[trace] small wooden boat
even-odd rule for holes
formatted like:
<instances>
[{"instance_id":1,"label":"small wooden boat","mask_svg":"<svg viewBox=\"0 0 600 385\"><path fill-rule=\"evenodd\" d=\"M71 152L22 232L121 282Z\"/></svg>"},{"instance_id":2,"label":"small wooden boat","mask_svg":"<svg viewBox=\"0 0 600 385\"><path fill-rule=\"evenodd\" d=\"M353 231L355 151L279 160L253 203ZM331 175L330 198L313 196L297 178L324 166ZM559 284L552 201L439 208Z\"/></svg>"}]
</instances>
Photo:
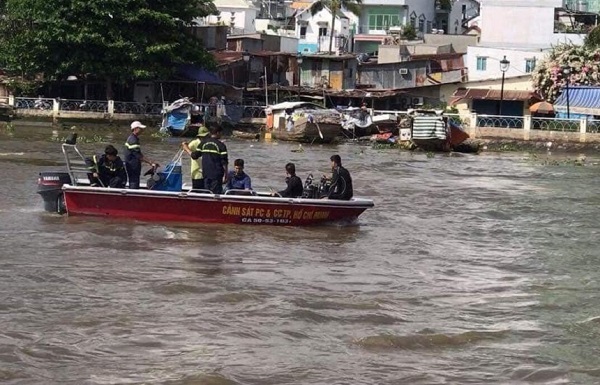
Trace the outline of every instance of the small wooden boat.
<instances>
[{"instance_id":1,"label":"small wooden boat","mask_svg":"<svg viewBox=\"0 0 600 385\"><path fill-rule=\"evenodd\" d=\"M392 134L397 135L399 130L399 117L394 114L386 114L372 115L366 110L355 108L343 111L343 124L342 122L343 134L347 137L352 138L356 138L391 132Z\"/></svg>"},{"instance_id":2,"label":"small wooden boat","mask_svg":"<svg viewBox=\"0 0 600 385\"><path fill-rule=\"evenodd\" d=\"M267 115L267 132L270 132L273 139L288 141L327 143L333 142L341 137L341 120L342 116L336 109L327 109L319 105L309 102L284 102L268 107L265 111Z\"/></svg>"},{"instance_id":3,"label":"small wooden boat","mask_svg":"<svg viewBox=\"0 0 600 385\"><path fill-rule=\"evenodd\" d=\"M463 143L470 136L458 124L450 120L448 117L434 111L420 110L412 113L411 119L412 121L412 127L411 140L417 147L427 151L449 151Z\"/></svg>"}]
</instances>

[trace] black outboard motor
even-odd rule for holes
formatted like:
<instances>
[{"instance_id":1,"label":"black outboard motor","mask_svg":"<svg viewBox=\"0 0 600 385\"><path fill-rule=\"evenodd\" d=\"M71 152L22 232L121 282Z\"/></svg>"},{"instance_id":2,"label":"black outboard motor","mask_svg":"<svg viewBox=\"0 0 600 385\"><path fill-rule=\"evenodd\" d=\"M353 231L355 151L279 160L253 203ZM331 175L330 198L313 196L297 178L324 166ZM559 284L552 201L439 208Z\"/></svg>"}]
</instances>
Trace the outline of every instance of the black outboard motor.
<instances>
[{"instance_id":1,"label":"black outboard motor","mask_svg":"<svg viewBox=\"0 0 600 385\"><path fill-rule=\"evenodd\" d=\"M52 171L48 172L39 172L38 187L37 193L40 194L44 202L44 209L49 212L58 213L66 213L66 208L64 202L64 198L62 190L62 186L65 184L71 184L71 178L67 172L61 172Z\"/></svg>"}]
</instances>

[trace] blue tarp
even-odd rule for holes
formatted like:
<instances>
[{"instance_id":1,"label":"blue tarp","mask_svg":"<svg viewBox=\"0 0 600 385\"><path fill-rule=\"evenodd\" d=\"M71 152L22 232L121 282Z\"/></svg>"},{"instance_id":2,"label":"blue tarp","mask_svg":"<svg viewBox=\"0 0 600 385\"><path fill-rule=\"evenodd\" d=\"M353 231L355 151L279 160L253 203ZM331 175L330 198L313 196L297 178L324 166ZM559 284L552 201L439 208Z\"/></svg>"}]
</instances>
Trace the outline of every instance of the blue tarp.
<instances>
[{"instance_id":1,"label":"blue tarp","mask_svg":"<svg viewBox=\"0 0 600 385\"><path fill-rule=\"evenodd\" d=\"M572 119L575 116L589 115L587 116L600 115L600 87L594 86L575 86L563 89L561 94L554 103L554 108L558 117L562 116L566 117L567 109L567 95L568 97L569 111Z\"/></svg>"},{"instance_id":2,"label":"blue tarp","mask_svg":"<svg viewBox=\"0 0 600 385\"><path fill-rule=\"evenodd\" d=\"M211 84L227 86L228 84L217 76L216 74L201 68L191 65L182 65L178 67L177 72L181 75L191 80L208 84Z\"/></svg>"},{"instance_id":3,"label":"blue tarp","mask_svg":"<svg viewBox=\"0 0 600 385\"><path fill-rule=\"evenodd\" d=\"M189 118L189 109L185 108L181 109L172 111L167 114L167 123L166 127L168 127L174 130L182 131L186 128L187 122Z\"/></svg>"}]
</instances>

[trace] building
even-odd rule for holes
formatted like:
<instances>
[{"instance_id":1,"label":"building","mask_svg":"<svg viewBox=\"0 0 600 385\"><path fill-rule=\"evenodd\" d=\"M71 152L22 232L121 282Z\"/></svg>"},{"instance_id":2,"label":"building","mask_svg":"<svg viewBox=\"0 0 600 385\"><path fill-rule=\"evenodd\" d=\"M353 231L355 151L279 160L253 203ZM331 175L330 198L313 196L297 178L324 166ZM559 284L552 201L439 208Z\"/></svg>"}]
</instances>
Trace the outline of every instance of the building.
<instances>
[{"instance_id":1,"label":"building","mask_svg":"<svg viewBox=\"0 0 600 385\"><path fill-rule=\"evenodd\" d=\"M578 31L562 32L557 28L562 10L562 0L530 0L526 2L515 0L487 0L481 4L481 34L479 44L468 48L467 57L467 64L470 80L478 80L502 77L500 62L505 57L510 63L505 73L506 77L520 76L532 72L538 60L541 60L553 45L568 42L579 44L583 42L585 34Z\"/></svg>"},{"instance_id":2,"label":"building","mask_svg":"<svg viewBox=\"0 0 600 385\"><path fill-rule=\"evenodd\" d=\"M230 27L230 33L252 33L256 32L255 21L259 12L259 8L254 5L254 3L248 0L214 0L213 3L219 11L219 15L210 15L204 18L201 23L205 25L224 25Z\"/></svg>"},{"instance_id":3,"label":"building","mask_svg":"<svg viewBox=\"0 0 600 385\"><path fill-rule=\"evenodd\" d=\"M460 115L467 116L473 112L478 114L489 115L498 115L500 111L500 103L502 103L502 115L520 117L529 114L529 108L531 104L541 100L541 97L532 90L530 75L521 75L506 79L504 85L504 90L501 89L501 79L494 78L463 82L457 90L456 85L442 87L441 97L445 99L451 105L458 109Z\"/></svg>"},{"instance_id":4,"label":"building","mask_svg":"<svg viewBox=\"0 0 600 385\"><path fill-rule=\"evenodd\" d=\"M298 45L298 52L305 53L329 52L329 47L331 34L333 33L332 52L347 52L350 48L350 38L349 19L345 12L340 12L336 15L336 19L332 31L332 13L328 8L324 8L313 15L310 6L305 6L299 9L295 17L296 23L296 36L299 40Z\"/></svg>"},{"instance_id":5,"label":"building","mask_svg":"<svg viewBox=\"0 0 600 385\"><path fill-rule=\"evenodd\" d=\"M390 31L400 32L401 27L411 24L420 36L424 34L432 31L436 16L436 7L434 1L412 0L363 0L359 20L357 24L353 26L354 39L354 52L361 53L377 52L378 47L384 40Z\"/></svg>"},{"instance_id":6,"label":"building","mask_svg":"<svg viewBox=\"0 0 600 385\"><path fill-rule=\"evenodd\" d=\"M461 35L470 27L470 23L480 15L480 2L475 0L453 0L452 9L448 14L447 18L443 18L438 14L438 21L437 28L442 30L446 34Z\"/></svg>"},{"instance_id":7,"label":"building","mask_svg":"<svg viewBox=\"0 0 600 385\"><path fill-rule=\"evenodd\" d=\"M227 50L240 52L245 51L253 52L266 51L290 53L296 54L298 51L298 38L265 33L253 33L255 34L231 35L227 38Z\"/></svg>"},{"instance_id":8,"label":"building","mask_svg":"<svg viewBox=\"0 0 600 385\"><path fill-rule=\"evenodd\" d=\"M386 52L388 50L397 51L397 47L389 47L381 46L379 60L362 63L358 66L357 88L370 89L402 90L403 94L399 96L394 100L388 100L388 104L382 108L404 110L425 105L432 106L440 106L441 92L441 86L449 84L456 85L466 80L466 72L464 66L463 55L459 53L451 53L423 55L411 55L409 60L402 61L394 59L393 54Z\"/></svg>"},{"instance_id":9,"label":"building","mask_svg":"<svg viewBox=\"0 0 600 385\"><path fill-rule=\"evenodd\" d=\"M565 0L564 5L566 9L581 12L587 12L600 13L600 0Z\"/></svg>"},{"instance_id":10,"label":"building","mask_svg":"<svg viewBox=\"0 0 600 385\"><path fill-rule=\"evenodd\" d=\"M302 87L326 89L336 91L356 88L356 84L355 80L357 71L357 61L355 55L347 54L338 55L320 54L310 54L308 55L302 55L302 62L300 66L300 82Z\"/></svg>"}]
</instances>

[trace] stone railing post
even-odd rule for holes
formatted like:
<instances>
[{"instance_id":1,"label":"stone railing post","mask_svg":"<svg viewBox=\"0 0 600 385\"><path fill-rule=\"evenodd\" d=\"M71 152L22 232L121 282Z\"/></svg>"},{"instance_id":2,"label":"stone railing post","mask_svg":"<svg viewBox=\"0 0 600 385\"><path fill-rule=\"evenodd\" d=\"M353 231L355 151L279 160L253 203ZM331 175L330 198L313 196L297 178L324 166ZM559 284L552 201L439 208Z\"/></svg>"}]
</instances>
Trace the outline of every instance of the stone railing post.
<instances>
[{"instance_id":1,"label":"stone railing post","mask_svg":"<svg viewBox=\"0 0 600 385\"><path fill-rule=\"evenodd\" d=\"M581 117L580 120L580 142L585 142L586 140L587 127L588 123L588 119L585 117Z\"/></svg>"},{"instance_id":2,"label":"stone railing post","mask_svg":"<svg viewBox=\"0 0 600 385\"><path fill-rule=\"evenodd\" d=\"M477 128L477 113L471 113L470 118L470 127L473 131L474 130Z\"/></svg>"},{"instance_id":3,"label":"stone railing post","mask_svg":"<svg viewBox=\"0 0 600 385\"><path fill-rule=\"evenodd\" d=\"M15 105L15 99L14 95L9 95L8 98L8 103L9 105L14 107Z\"/></svg>"},{"instance_id":4,"label":"stone railing post","mask_svg":"<svg viewBox=\"0 0 600 385\"><path fill-rule=\"evenodd\" d=\"M530 138L530 134L532 123L532 119L531 115L525 115L523 118L523 139L525 140L529 140Z\"/></svg>"},{"instance_id":5,"label":"stone railing post","mask_svg":"<svg viewBox=\"0 0 600 385\"><path fill-rule=\"evenodd\" d=\"M110 117L113 117L114 113L114 109L115 105L114 100L108 100L107 103L107 112Z\"/></svg>"}]
</instances>

